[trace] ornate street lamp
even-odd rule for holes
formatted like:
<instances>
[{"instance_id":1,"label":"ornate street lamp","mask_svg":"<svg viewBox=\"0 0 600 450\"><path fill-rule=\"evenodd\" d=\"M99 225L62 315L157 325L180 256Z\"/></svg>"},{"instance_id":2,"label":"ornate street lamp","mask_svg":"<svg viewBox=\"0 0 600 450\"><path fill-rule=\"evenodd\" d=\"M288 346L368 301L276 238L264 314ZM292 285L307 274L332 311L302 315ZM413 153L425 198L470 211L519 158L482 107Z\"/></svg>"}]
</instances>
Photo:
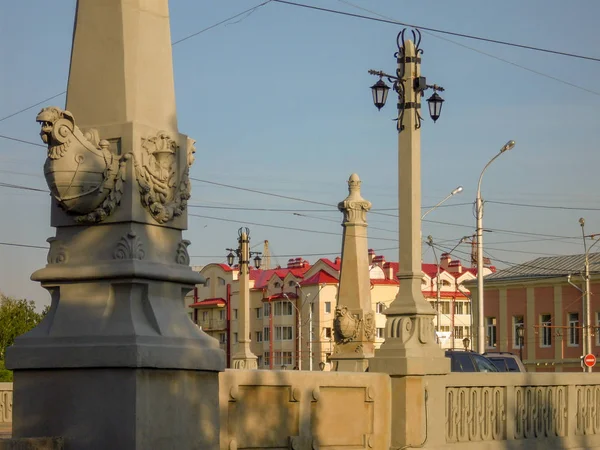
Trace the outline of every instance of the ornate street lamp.
<instances>
[{"instance_id":1,"label":"ornate street lamp","mask_svg":"<svg viewBox=\"0 0 600 450\"><path fill-rule=\"evenodd\" d=\"M228 253L226 257L227 263L230 267L234 264L237 255L240 267L240 272L244 271L248 272L249 268L248 267L251 256L256 256L253 260L256 269L260 269L262 258L259 256L263 253L249 251L247 255L244 255L242 249L242 244L250 242L250 232L247 227L243 227L238 230L238 248L227 248ZM246 241L242 238L244 234Z\"/></svg>"},{"instance_id":2,"label":"ornate street lamp","mask_svg":"<svg viewBox=\"0 0 600 450\"><path fill-rule=\"evenodd\" d=\"M397 54L398 68L395 75L391 75L382 71L370 70L367 73L381 78L371 87L374 105L380 110L385 104L390 87L383 81L383 77L387 78L398 95L398 106L399 114L397 127L399 132L404 129L403 118L405 109L414 109L416 117L416 129L420 128L421 116L419 111L420 107L420 102L406 101L406 97L411 98L407 95L409 89L418 95L423 96L424 91L432 88L434 92L428 100L427 98L430 116L435 123L440 116L442 107L444 100L436 91L444 92L444 88L435 84L429 86L426 82L426 78L419 75L412 79L412 86L405 86L407 80L405 70L406 62L420 64L420 55L422 51L419 47L421 39L421 35L418 29L411 31L414 42L416 53L414 60L408 60L405 56L404 52L405 46L405 29L400 32L397 37L397 44L398 50Z\"/></svg>"}]
</instances>

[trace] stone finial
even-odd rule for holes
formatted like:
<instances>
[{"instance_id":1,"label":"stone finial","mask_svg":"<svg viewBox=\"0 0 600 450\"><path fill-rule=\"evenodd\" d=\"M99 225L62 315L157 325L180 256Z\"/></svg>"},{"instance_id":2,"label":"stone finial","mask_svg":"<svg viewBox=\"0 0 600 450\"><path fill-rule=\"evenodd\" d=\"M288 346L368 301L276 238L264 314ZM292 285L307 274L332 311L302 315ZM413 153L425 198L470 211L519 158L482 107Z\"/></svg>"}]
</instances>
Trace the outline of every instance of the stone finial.
<instances>
[{"instance_id":1,"label":"stone finial","mask_svg":"<svg viewBox=\"0 0 600 450\"><path fill-rule=\"evenodd\" d=\"M353 172L348 181L348 186L349 194L347 198L338 204L338 208L344 215L344 219L343 224L366 225L366 213L371 209L372 203L361 197L360 188L362 182L357 174Z\"/></svg>"}]
</instances>

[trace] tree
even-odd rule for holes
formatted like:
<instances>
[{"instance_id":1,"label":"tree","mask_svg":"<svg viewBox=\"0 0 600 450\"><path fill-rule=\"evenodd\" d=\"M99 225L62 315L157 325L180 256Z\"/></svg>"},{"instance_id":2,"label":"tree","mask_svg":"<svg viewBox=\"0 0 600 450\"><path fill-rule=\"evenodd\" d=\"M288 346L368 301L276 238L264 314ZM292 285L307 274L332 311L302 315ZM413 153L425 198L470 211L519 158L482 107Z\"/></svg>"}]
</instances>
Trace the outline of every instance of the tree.
<instances>
[{"instance_id":1,"label":"tree","mask_svg":"<svg viewBox=\"0 0 600 450\"><path fill-rule=\"evenodd\" d=\"M27 332L32 329L43 319L49 308L45 308L42 313L35 312L35 302L24 299L17 299L6 296L0 293L0 361L4 361L6 348L13 344L16 337Z\"/></svg>"}]
</instances>

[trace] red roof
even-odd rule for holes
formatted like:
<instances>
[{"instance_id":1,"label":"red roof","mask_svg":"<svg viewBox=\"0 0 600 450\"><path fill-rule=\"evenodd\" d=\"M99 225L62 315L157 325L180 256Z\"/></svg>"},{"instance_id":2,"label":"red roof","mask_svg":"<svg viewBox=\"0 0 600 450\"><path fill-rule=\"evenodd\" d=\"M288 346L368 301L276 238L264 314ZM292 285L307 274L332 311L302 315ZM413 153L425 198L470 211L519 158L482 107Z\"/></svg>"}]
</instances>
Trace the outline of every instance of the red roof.
<instances>
[{"instance_id":1,"label":"red roof","mask_svg":"<svg viewBox=\"0 0 600 450\"><path fill-rule=\"evenodd\" d=\"M337 284L339 280L324 271L320 270L312 276L304 280L299 284L303 285L320 284Z\"/></svg>"},{"instance_id":2,"label":"red roof","mask_svg":"<svg viewBox=\"0 0 600 450\"><path fill-rule=\"evenodd\" d=\"M371 278L370 283L374 285L398 285L400 282L396 279L372 279Z\"/></svg>"},{"instance_id":3,"label":"red roof","mask_svg":"<svg viewBox=\"0 0 600 450\"><path fill-rule=\"evenodd\" d=\"M288 300L289 297L290 301L292 299L298 299L299 297L298 295L292 292L286 292L284 297L284 293L278 293L262 299L263 302L267 301L268 302L275 300L284 299Z\"/></svg>"},{"instance_id":4,"label":"red roof","mask_svg":"<svg viewBox=\"0 0 600 450\"><path fill-rule=\"evenodd\" d=\"M226 301L222 298L210 298L202 301L193 303L189 306L194 308L208 306L224 306L226 305Z\"/></svg>"},{"instance_id":5,"label":"red roof","mask_svg":"<svg viewBox=\"0 0 600 450\"><path fill-rule=\"evenodd\" d=\"M310 265L306 264L305 267L299 268L294 268L290 269L286 268L271 269L267 270L255 269L251 270L249 274L249 278L255 282L254 289L261 289L268 285L269 280L275 275L279 277L282 280L290 273L297 278L302 279L304 274L310 269Z\"/></svg>"},{"instance_id":6,"label":"red roof","mask_svg":"<svg viewBox=\"0 0 600 450\"><path fill-rule=\"evenodd\" d=\"M341 263L341 259L338 258L337 257L335 262L333 262L327 258L321 258L320 261L322 261L328 265L335 270L338 271L340 270Z\"/></svg>"},{"instance_id":7,"label":"red roof","mask_svg":"<svg viewBox=\"0 0 600 450\"><path fill-rule=\"evenodd\" d=\"M440 291L440 298L449 299L466 299L468 298L465 294L460 291ZM433 298L435 299L437 296L437 290L423 290L422 292L425 297L430 299Z\"/></svg>"}]
</instances>

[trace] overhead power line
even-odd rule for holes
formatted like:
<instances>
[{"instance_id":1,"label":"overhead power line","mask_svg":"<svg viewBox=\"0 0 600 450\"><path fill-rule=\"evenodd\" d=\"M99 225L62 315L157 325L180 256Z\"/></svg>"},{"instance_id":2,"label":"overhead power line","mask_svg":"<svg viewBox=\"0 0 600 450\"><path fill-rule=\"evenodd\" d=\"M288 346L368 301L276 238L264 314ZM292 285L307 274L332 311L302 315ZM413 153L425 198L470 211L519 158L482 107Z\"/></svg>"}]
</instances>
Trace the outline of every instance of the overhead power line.
<instances>
[{"instance_id":1,"label":"overhead power line","mask_svg":"<svg viewBox=\"0 0 600 450\"><path fill-rule=\"evenodd\" d=\"M259 8L271 2L273 0L268 0L253 7L241 12L210 26L186 36L176 41L172 42L172 47L191 38L199 35L216 27L232 20L247 13L253 12ZM17 115L21 113L29 110L46 102L64 94L66 94L66 90L32 105L10 114L4 117L0 118L0 122Z\"/></svg>"},{"instance_id":2,"label":"overhead power line","mask_svg":"<svg viewBox=\"0 0 600 450\"><path fill-rule=\"evenodd\" d=\"M412 24L394 20L378 18L336 10L325 8L284 0L272 0L272 1L283 4L326 12L341 15L368 20L405 26L438 33L444 34L497 44L547 53L576 58L600 62L600 58L548 49L493 39L444 30Z\"/></svg>"}]
</instances>

